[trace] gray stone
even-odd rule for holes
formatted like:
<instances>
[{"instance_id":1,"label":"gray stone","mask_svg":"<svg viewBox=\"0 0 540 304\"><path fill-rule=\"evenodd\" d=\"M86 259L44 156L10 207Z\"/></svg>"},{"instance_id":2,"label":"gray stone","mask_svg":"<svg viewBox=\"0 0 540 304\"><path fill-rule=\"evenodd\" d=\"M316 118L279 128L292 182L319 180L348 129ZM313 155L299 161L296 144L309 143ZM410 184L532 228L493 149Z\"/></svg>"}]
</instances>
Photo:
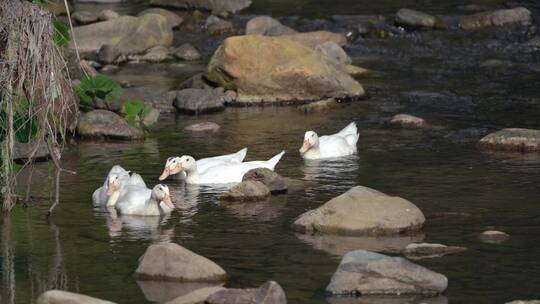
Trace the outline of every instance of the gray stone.
<instances>
[{"instance_id":1,"label":"gray stone","mask_svg":"<svg viewBox=\"0 0 540 304\"><path fill-rule=\"evenodd\" d=\"M266 185L259 181L249 180L248 181L244 181L236 185L232 188L225 192L220 196L220 201L257 201L267 199L270 195L270 189Z\"/></svg>"},{"instance_id":2,"label":"gray stone","mask_svg":"<svg viewBox=\"0 0 540 304\"><path fill-rule=\"evenodd\" d=\"M334 42L330 41L327 41L317 46L316 49L320 51L330 58L331 59L337 64L349 64L353 61L351 59L343 49L343 48Z\"/></svg>"},{"instance_id":3,"label":"gray stone","mask_svg":"<svg viewBox=\"0 0 540 304\"><path fill-rule=\"evenodd\" d=\"M21 143L16 141L14 144L13 157L14 160L27 160L31 158L33 160L45 160L50 156L46 142L41 142L31 141L27 143ZM4 144L4 142L1 143Z\"/></svg>"},{"instance_id":4,"label":"gray stone","mask_svg":"<svg viewBox=\"0 0 540 304\"><path fill-rule=\"evenodd\" d=\"M333 295L346 295L351 296L360 295L383 294L394 294L398 295L413 294L419 294L434 295L439 294L445 291L447 287L448 281L445 276L413 263L399 257L392 257L364 250L357 250L348 253L344 256L326 289L327 292Z\"/></svg>"},{"instance_id":5,"label":"gray stone","mask_svg":"<svg viewBox=\"0 0 540 304\"><path fill-rule=\"evenodd\" d=\"M226 273L222 268L213 262L206 258L196 254L177 244L171 243L157 243L149 246L144 254L140 259L139 265L135 273L137 279L144 280L160 280L171 281L194 282L222 282L226 277Z\"/></svg>"},{"instance_id":6,"label":"gray stone","mask_svg":"<svg viewBox=\"0 0 540 304\"><path fill-rule=\"evenodd\" d=\"M285 193L289 190L285 179L273 171L267 168L256 168L249 171L245 173L243 177L243 181L247 181L250 180L262 182L263 184L267 186L272 194Z\"/></svg>"},{"instance_id":7,"label":"gray stone","mask_svg":"<svg viewBox=\"0 0 540 304\"><path fill-rule=\"evenodd\" d=\"M138 16L142 16L148 14L158 14L166 18L169 25L171 29L179 27L183 22L184 21L182 17L171 11L165 9L159 8L152 8L144 10L138 14Z\"/></svg>"},{"instance_id":8,"label":"gray stone","mask_svg":"<svg viewBox=\"0 0 540 304\"><path fill-rule=\"evenodd\" d=\"M213 90L214 88L206 79L203 74L204 73L199 73L181 82L177 89L179 90L190 89L198 89Z\"/></svg>"},{"instance_id":9,"label":"gray stone","mask_svg":"<svg viewBox=\"0 0 540 304\"><path fill-rule=\"evenodd\" d=\"M417 231L421 229L425 221L423 213L412 203L400 197L390 196L368 187L356 186L339 196L331 200L320 207L304 213L297 218L294 224L296 230L303 233L310 233L317 232L335 234L358 235L386 235Z\"/></svg>"},{"instance_id":10,"label":"gray stone","mask_svg":"<svg viewBox=\"0 0 540 304\"><path fill-rule=\"evenodd\" d=\"M168 48L161 46L156 46L146 51L146 53L138 59L142 61L157 63L157 62L161 62L169 60L172 60L172 56ZM129 56L128 59L132 59Z\"/></svg>"},{"instance_id":11,"label":"gray stone","mask_svg":"<svg viewBox=\"0 0 540 304\"><path fill-rule=\"evenodd\" d=\"M101 47L98 52L98 59L101 63L108 64L114 63L121 54L120 50L113 46L111 45L107 44L102 46Z\"/></svg>"},{"instance_id":12,"label":"gray stone","mask_svg":"<svg viewBox=\"0 0 540 304\"><path fill-rule=\"evenodd\" d=\"M151 5L168 7L180 8L185 9L201 9L210 11L221 12L229 12L234 13L243 9L251 5L251 0L151 0L150 3Z\"/></svg>"},{"instance_id":13,"label":"gray stone","mask_svg":"<svg viewBox=\"0 0 540 304\"><path fill-rule=\"evenodd\" d=\"M212 294L206 299L205 304L256 304L255 297L256 289L223 289Z\"/></svg>"},{"instance_id":14,"label":"gray stone","mask_svg":"<svg viewBox=\"0 0 540 304\"><path fill-rule=\"evenodd\" d=\"M412 115L406 114L397 114L391 119L390 124L399 126L403 128L413 129L418 128L422 128L426 126L426 123L424 119Z\"/></svg>"},{"instance_id":15,"label":"gray stone","mask_svg":"<svg viewBox=\"0 0 540 304\"><path fill-rule=\"evenodd\" d=\"M540 130L516 128L507 128L487 135L480 140L480 145L487 148L497 150L528 152L540 152Z\"/></svg>"},{"instance_id":16,"label":"gray stone","mask_svg":"<svg viewBox=\"0 0 540 304\"><path fill-rule=\"evenodd\" d=\"M192 61L197 60L201 58L201 56L199 52L195 47L188 43L184 43L179 47L174 50L174 56L179 59L188 61Z\"/></svg>"},{"instance_id":17,"label":"gray stone","mask_svg":"<svg viewBox=\"0 0 540 304\"><path fill-rule=\"evenodd\" d=\"M474 30L494 26L502 26L519 23L520 24L530 24L532 21L532 15L530 11L523 7L515 7L517 8L506 9L484 12L463 17L460 22L460 27L465 30Z\"/></svg>"},{"instance_id":18,"label":"gray stone","mask_svg":"<svg viewBox=\"0 0 540 304\"><path fill-rule=\"evenodd\" d=\"M201 122L203 123L198 123L189 125L184 128L184 130L192 132L209 132L214 133L219 131L220 127L218 124L211 122Z\"/></svg>"},{"instance_id":19,"label":"gray stone","mask_svg":"<svg viewBox=\"0 0 540 304\"><path fill-rule=\"evenodd\" d=\"M262 304L286 304L286 296L284 291L278 283L274 281L268 281L257 289L255 295L255 303Z\"/></svg>"},{"instance_id":20,"label":"gray stone","mask_svg":"<svg viewBox=\"0 0 540 304\"><path fill-rule=\"evenodd\" d=\"M213 15L211 15L206 19L205 24L205 26L210 33L214 35L219 35L227 33L232 32L234 28L233 24L230 22Z\"/></svg>"},{"instance_id":21,"label":"gray stone","mask_svg":"<svg viewBox=\"0 0 540 304\"><path fill-rule=\"evenodd\" d=\"M98 20L98 16L95 14L91 12L85 11L76 11L71 15L72 21L73 19L76 23L83 24L87 24L95 22Z\"/></svg>"},{"instance_id":22,"label":"gray stone","mask_svg":"<svg viewBox=\"0 0 540 304\"><path fill-rule=\"evenodd\" d=\"M211 295L219 291L224 290L224 288L220 286L215 286L213 287L209 287L197 289L187 294L174 299L165 303L166 304L194 304L205 303L206 299Z\"/></svg>"},{"instance_id":23,"label":"gray stone","mask_svg":"<svg viewBox=\"0 0 540 304\"><path fill-rule=\"evenodd\" d=\"M105 110L93 110L83 115L78 124L77 131L80 136L84 138L106 138L127 140L144 139L144 134L141 130L130 125L119 115L113 112Z\"/></svg>"},{"instance_id":24,"label":"gray stone","mask_svg":"<svg viewBox=\"0 0 540 304\"><path fill-rule=\"evenodd\" d=\"M143 293L145 298L148 302L159 303L176 300L180 298L189 299L190 297L184 297L196 291L201 289L205 290L206 289L221 288L222 282L185 282L173 281L151 280L136 280L137 284ZM159 221L159 218L156 223Z\"/></svg>"},{"instance_id":25,"label":"gray stone","mask_svg":"<svg viewBox=\"0 0 540 304\"><path fill-rule=\"evenodd\" d=\"M457 246L448 246L440 244L420 243L413 243L408 245L404 248L402 252L407 258L412 259L420 259L425 258L440 257L449 254L457 253L462 252L467 250L466 248Z\"/></svg>"},{"instance_id":26,"label":"gray stone","mask_svg":"<svg viewBox=\"0 0 540 304\"><path fill-rule=\"evenodd\" d=\"M147 105L152 107L156 109L161 113L172 113L177 111L173 105L173 99L169 97L167 93L160 89L155 87L143 86L141 87L134 87L124 88L124 93L120 100L121 102L119 106L120 110L124 101L131 100L141 100ZM175 91L173 98L177 95Z\"/></svg>"},{"instance_id":27,"label":"gray stone","mask_svg":"<svg viewBox=\"0 0 540 304\"><path fill-rule=\"evenodd\" d=\"M106 21L114 19L120 17L120 15L115 11L108 9L104 9L106 10L102 10L98 15L98 20L102 21Z\"/></svg>"},{"instance_id":28,"label":"gray stone","mask_svg":"<svg viewBox=\"0 0 540 304\"><path fill-rule=\"evenodd\" d=\"M507 304L540 304L540 300L515 300L510 302L504 303Z\"/></svg>"},{"instance_id":29,"label":"gray stone","mask_svg":"<svg viewBox=\"0 0 540 304\"><path fill-rule=\"evenodd\" d=\"M482 232L479 236L479 238L482 242L495 244L502 243L510 239L510 235L504 232L500 231L499 231L490 230Z\"/></svg>"},{"instance_id":30,"label":"gray stone","mask_svg":"<svg viewBox=\"0 0 540 304\"><path fill-rule=\"evenodd\" d=\"M58 290L48 290L40 295L37 300L37 304L115 304L112 302L80 294Z\"/></svg>"},{"instance_id":31,"label":"gray stone","mask_svg":"<svg viewBox=\"0 0 540 304\"><path fill-rule=\"evenodd\" d=\"M413 27L427 27L432 28L437 26L442 27L441 22L442 22L435 17L430 15L423 12L405 8L401 8L396 14L396 23L400 25L408 26Z\"/></svg>"},{"instance_id":32,"label":"gray stone","mask_svg":"<svg viewBox=\"0 0 540 304\"><path fill-rule=\"evenodd\" d=\"M299 107L300 110L307 113L314 112L323 112L331 110L342 107L343 105L337 102L338 101L334 98L328 98L330 99L326 99L318 101L308 103Z\"/></svg>"},{"instance_id":33,"label":"gray stone","mask_svg":"<svg viewBox=\"0 0 540 304\"><path fill-rule=\"evenodd\" d=\"M282 24L277 20L271 17L267 16L259 16L249 20L246 25L245 34L248 35L257 35L274 36L278 36L292 34L298 33L295 30Z\"/></svg>"},{"instance_id":34,"label":"gray stone","mask_svg":"<svg viewBox=\"0 0 540 304\"><path fill-rule=\"evenodd\" d=\"M224 104L222 98L217 94L215 90L191 89L184 89L186 90L177 91L176 100L175 98L174 105L178 111L189 114L198 114L212 112L222 110L224 109Z\"/></svg>"}]
</instances>

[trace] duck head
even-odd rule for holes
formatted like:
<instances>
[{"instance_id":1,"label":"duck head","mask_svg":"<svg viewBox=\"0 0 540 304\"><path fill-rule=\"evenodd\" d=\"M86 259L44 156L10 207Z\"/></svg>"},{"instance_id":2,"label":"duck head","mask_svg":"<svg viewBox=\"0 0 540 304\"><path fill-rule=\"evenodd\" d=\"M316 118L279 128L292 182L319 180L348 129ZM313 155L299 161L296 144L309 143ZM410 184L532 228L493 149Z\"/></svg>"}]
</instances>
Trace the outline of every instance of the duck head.
<instances>
[{"instance_id":1,"label":"duck head","mask_svg":"<svg viewBox=\"0 0 540 304\"><path fill-rule=\"evenodd\" d=\"M172 209L176 208L175 207L175 206L172 202L168 186L163 184L158 184L153 188L151 196L154 200L159 203L163 202L166 206Z\"/></svg>"},{"instance_id":2,"label":"duck head","mask_svg":"<svg viewBox=\"0 0 540 304\"><path fill-rule=\"evenodd\" d=\"M317 133L313 131L307 131L305 134L303 144L301 148L299 150L300 153L305 153L309 150L314 147L318 147L319 143L319 139Z\"/></svg>"},{"instance_id":3,"label":"duck head","mask_svg":"<svg viewBox=\"0 0 540 304\"><path fill-rule=\"evenodd\" d=\"M121 180L122 177L127 174L110 173L108 176L107 181L107 196L111 196L114 192L120 188Z\"/></svg>"},{"instance_id":4,"label":"duck head","mask_svg":"<svg viewBox=\"0 0 540 304\"><path fill-rule=\"evenodd\" d=\"M169 157L166 162L165 168L164 169L159 179L161 181L167 178L168 176L176 174L181 172L183 169L180 162L182 158L178 157Z\"/></svg>"}]
</instances>

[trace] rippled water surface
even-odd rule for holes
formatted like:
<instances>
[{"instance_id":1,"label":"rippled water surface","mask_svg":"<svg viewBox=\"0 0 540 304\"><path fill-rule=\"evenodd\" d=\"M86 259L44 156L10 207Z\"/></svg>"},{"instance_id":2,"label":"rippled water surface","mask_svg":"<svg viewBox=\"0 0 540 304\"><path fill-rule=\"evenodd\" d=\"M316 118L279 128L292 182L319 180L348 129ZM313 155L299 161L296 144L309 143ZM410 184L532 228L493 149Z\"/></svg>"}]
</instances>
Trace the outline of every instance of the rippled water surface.
<instances>
[{"instance_id":1,"label":"rippled water surface","mask_svg":"<svg viewBox=\"0 0 540 304\"><path fill-rule=\"evenodd\" d=\"M496 153L478 149L475 138L461 138L459 130L472 127L492 130L510 126L540 128L538 53L492 47L494 34L479 35L477 45L454 33L423 34L416 37L382 41L365 41L348 49L354 61L375 71L373 78L361 80L371 95L371 99L343 105L333 111L306 113L293 107L229 108L223 113L193 117L171 114L161 116L159 125L144 142L80 142L69 145L63 161L65 167L77 171L77 175L62 175L62 202L51 219L45 219L50 182L47 163L39 163L33 179L35 203L29 207L17 206L10 217L2 217L0 303L32 303L41 292L51 288L66 289L122 303L144 303L161 300L177 287L163 284L158 287L136 282L133 276L139 258L149 244L161 241L175 242L214 261L229 273L228 287L256 287L268 280L280 282L290 303L409 303L407 299L325 299L324 290L343 253L360 248L392 253L410 242L423 241L468 247L467 252L417 262L449 277L449 287L445 294L430 303L502 303L514 299L538 298L540 282L540 205L540 155L534 154ZM222 205L217 198L222 189L190 187L175 181L168 181L177 210L166 218L117 217L91 207L91 193L101 185L111 165L119 164L142 175L148 185L156 184L167 156L190 154L199 158L236 151L249 146L248 160L266 159L286 148L287 153L276 168L281 175L304 182L302 186L263 202ZM357 184L409 199L423 211L427 219L423 235L388 238L297 235L290 226L298 215L320 205ZM357 122L360 132L359 155L336 161L303 163L297 152L305 131L311 129L323 134L336 132L351 121ZM247 12L253 14L273 12L283 15L285 5L293 6L292 16L301 11L326 11L330 14L363 13L360 6L365 4L371 14L392 12L406 4L395 1L286 1L256 2ZM400 93L415 90L449 92L470 98L475 106L466 111L404 108L398 101ZM188 68L128 66L114 74L119 78L127 78L136 84L154 83L159 88L171 88L181 79L202 69L200 64ZM390 129L383 121L402 110L419 113L433 126L424 131ZM198 121L212 121L221 125L221 131L212 135L193 135L183 131L184 126ZM485 229L503 230L513 237L502 245L483 244L476 237ZM477 63L494 57L515 62L513 69L481 70ZM432 7L436 13L458 4L446 2ZM145 5L144 1L125 7L126 12L136 11ZM497 42L503 44L519 43L511 35Z\"/></svg>"}]
</instances>

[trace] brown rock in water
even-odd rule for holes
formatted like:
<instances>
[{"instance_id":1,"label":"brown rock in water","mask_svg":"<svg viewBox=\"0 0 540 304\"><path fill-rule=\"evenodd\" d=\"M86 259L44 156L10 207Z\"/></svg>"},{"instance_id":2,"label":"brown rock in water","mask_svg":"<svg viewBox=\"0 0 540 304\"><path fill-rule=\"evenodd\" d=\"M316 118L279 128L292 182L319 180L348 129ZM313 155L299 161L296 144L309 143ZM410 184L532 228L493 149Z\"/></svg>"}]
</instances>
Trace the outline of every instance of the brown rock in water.
<instances>
[{"instance_id":1,"label":"brown rock in water","mask_svg":"<svg viewBox=\"0 0 540 304\"><path fill-rule=\"evenodd\" d=\"M484 12L468 16L463 17L460 22L461 28L465 30L473 30L493 26L501 26L518 23L524 24L528 24L532 22L532 17L531 12L527 9L523 7L518 7L516 8L508 9L504 9L492 11Z\"/></svg>"},{"instance_id":2,"label":"brown rock in water","mask_svg":"<svg viewBox=\"0 0 540 304\"><path fill-rule=\"evenodd\" d=\"M412 115L404 114L397 114L391 119L390 124L393 125L397 125L402 127L403 128L415 129L416 128L422 128L426 126L426 123L424 119Z\"/></svg>"},{"instance_id":3,"label":"brown rock in water","mask_svg":"<svg viewBox=\"0 0 540 304\"><path fill-rule=\"evenodd\" d=\"M135 273L136 278L142 280L159 280L172 281L195 282L222 282L226 277L226 272L219 266L205 257L196 254L177 244L171 243L157 243L149 246L144 254L140 259L139 265Z\"/></svg>"},{"instance_id":4,"label":"brown rock in water","mask_svg":"<svg viewBox=\"0 0 540 304\"><path fill-rule=\"evenodd\" d=\"M22 143L15 141L13 148L13 160L27 160L30 158L33 160L42 160L46 159L50 156L47 145L44 141L41 142L33 141L26 143ZM1 143L4 144L4 142Z\"/></svg>"},{"instance_id":5,"label":"brown rock in water","mask_svg":"<svg viewBox=\"0 0 540 304\"><path fill-rule=\"evenodd\" d=\"M160 62L170 60L173 58L168 48L161 46L156 46L146 51L146 54L145 54L139 58L138 59L142 61L151 62L155 62L153 63Z\"/></svg>"},{"instance_id":6,"label":"brown rock in water","mask_svg":"<svg viewBox=\"0 0 540 304\"><path fill-rule=\"evenodd\" d=\"M236 185L220 196L220 201L253 201L264 200L270 196L270 189L263 183L259 181L252 180L248 180L240 183Z\"/></svg>"},{"instance_id":7,"label":"brown rock in water","mask_svg":"<svg viewBox=\"0 0 540 304\"><path fill-rule=\"evenodd\" d=\"M244 175L242 180L245 181L249 181L249 180L262 182L263 184L267 186L272 194L285 193L289 190L285 179L273 171L267 168L257 168L248 171Z\"/></svg>"},{"instance_id":8,"label":"brown rock in water","mask_svg":"<svg viewBox=\"0 0 540 304\"><path fill-rule=\"evenodd\" d=\"M118 49L122 55L128 55L140 53L156 46L163 46L168 47L172 43L173 35L166 18L157 14L148 14L140 17L124 16L107 21L99 22L84 26L75 27L74 34L77 39L78 48L81 53L86 54L94 54L104 45L111 45ZM73 49L75 44L70 43L69 47Z\"/></svg>"},{"instance_id":9,"label":"brown rock in water","mask_svg":"<svg viewBox=\"0 0 540 304\"><path fill-rule=\"evenodd\" d=\"M123 89L124 93L120 99L120 102L116 110L120 111L124 102L128 100L140 100L144 102L144 104L152 107L156 109L161 113L172 113L177 111L173 105L173 101L176 96L176 91L172 98L165 92L160 88L156 87L144 86L139 87L129 87Z\"/></svg>"},{"instance_id":10,"label":"brown rock in water","mask_svg":"<svg viewBox=\"0 0 540 304\"><path fill-rule=\"evenodd\" d=\"M207 132L214 133L219 131L220 127L218 124L211 122L201 122L203 123L198 123L189 125L184 128L184 130L192 132Z\"/></svg>"},{"instance_id":11,"label":"brown rock in water","mask_svg":"<svg viewBox=\"0 0 540 304\"><path fill-rule=\"evenodd\" d=\"M207 19L205 23L205 26L210 33L214 35L220 35L228 33L232 33L235 30L233 24L230 22L213 15L210 15Z\"/></svg>"},{"instance_id":12,"label":"brown rock in water","mask_svg":"<svg viewBox=\"0 0 540 304\"><path fill-rule=\"evenodd\" d=\"M312 32L305 32L280 36L300 43L311 48L314 48L327 42L333 42L340 46L343 46L347 44L347 39L345 34L340 33L336 33L325 31L316 31Z\"/></svg>"},{"instance_id":13,"label":"brown rock in water","mask_svg":"<svg viewBox=\"0 0 540 304\"><path fill-rule=\"evenodd\" d=\"M363 87L346 72L341 65L336 65L334 61L322 53L290 39L285 36L273 37L255 35L228 37L214 54L207 68L207 79L229 90L236 90L238 94L236 102L243 103L300 102L320 100L332 97L346 97L359 98L365 95Z\"/></svg>"},{"instance_id":14,"label":"brown rock in water","mask_svg":"<svg viewBox=\"0 0 540 304\"><path fill-rule=\"evenodd\" d=\"M516 128L507 128L487 135L480 140L479 144L483 147L496 150L516 151L523 152L540 152L540 130Z\"/></svg>"},{"instance_id":15,"label":"brown rock in water","mask_svg":"<svg viewBox=\"0 0 540 304\"><path fill-rule=\"evenodd\" d=\"M158 14L166 18L169 25L171 29L179 27L184 21L182 17L171 11L165 9L159 8L152 8L144 10L137 15L141 16L149 14Z\"/></svg>"},{"instance_id":16,"label":"brown rock in water","mask_svg":"<svg viewBox=\"0 0 540 304\"><path fill-rule=\"evenodd\" d=\"M356 235L387 235L419 231L422 227L426 219L420 209L410 202L400 197L390 196L368 187L356 186L339 196L332 199L320 207L300 215L293 224L296 230L303 233L312 233L316 232L333 234Z\"/></svg>"},{"instance_id":17,"label":"brown rock in water","mask_svg":"<svg viewBox=\"0 0 540 304\"><path fill-rule=\"evenodd\" d=\"M248 35L278 36L292 34L296 34L297 31L289 27L282 24L277 20L271 17L267 16L259 16L249 20L246 25L245 34Z\"/></svg>"},{"instance_id":18,"label":"brown rock in water","mask_svg":"<svg viewBox=\"0 0 540 304\"><path fill-rule=\"evenodd\" d=\"M180 8L185 9L200 9L217 12L227 12L234 13L243 9L251 5L251 0L151 0L150 3L151 5L168 7Z\"/></svg>"},{"instance_id":19,"label":"brown rock in water","mask_svg":"<svg viewBox=\"0 0 540 304\"><path fill-rule=\"evenodd\" d=\"M445 28L446 26L443 21L434 16L432 16L423 12L409 9L405 8L401 8L396 14L396 23L400 25L414 27Z\"/></svg>"},{"instance_id":20,"label":"brown rock in water","mask_svg":"<svg viewBox=\"0 0 540 304\"><path fill-rule=\"evenodd\" d=\"M98 16L91 12L87 11L75 11L71 16L72 20L79 24L87 24L95 22L98 20Z\"/></svg>"},{"instance_id":21,"label":"brown rock in water","mask_svg":"<svg viewBox=\"0 0 540 304\"><path fill-rule=\"evenodd\" d=\"M166 304L188 304L205 303L206 299L211 295L217 292L226 289L220 286L213 287L208 287L197 289L185 295L176 298L165 303Z\"/></svg>"},{"instance_id":22,"label":"brown rock in water","mask_svg":"<svg viewBox=\"0 0 540 304\"><path fill-rule=\"evenodd\" d=\"M106 21L114 19L120 17L120 15L115 11L108 9L104 9L106 10L102 10L98 15L98 20L102 21Z\"/></svg>"},{"instance_id":23,"label":"brown rock in water","mask_svg":"<svg viewBox=\"0 0 540 304\"><path fill-rule=\"evenodd\" d=\"M214 112L224 110L224 102L221 96L213 89L185 89L183 90L177 91L175 100L174 105L177 109L179 111L183 113L195 115L197 114Z\"/></svg>"},{"instance_id":24,"label":"brown rock in water","mask_svg":"<svg viewBox=\"0 0 540 304\"><path fill-rule=\"evenodd\" d=\"M120 116L113 112L105 110L93 110L83 115L78 124L77 129L77 133L84 138L106 138L128 140L143 139L144 135L143 131L130 125Z\"/></svg>"},{"instance_id":25,"label":"brown rock in water","mask_svg":"<svg viewBox=\"0 0 540 304\"><path fill-rule=\"evenodd\" d=\"M179 47L174 50L174 56L179 59L184 60L190 61L197 60L201 58L201 56L199 52L195 47L188 43L184 43Z\"/></svg>"},{"instance_id":26,"label":"brown rock in water","mask_svg":"<svg viewBox=\"0 0 540 304\"><path fill-rule=\"evenodd\" d=\"M80 294L65 291L57 290L48 290L40 295L37 300L37 304L116 304L112 302Z\"/></svg>"},{"instance_id":27,"label":"brown rock in water","mask_svg":"<svg viewBox=\"0 0 540 304\"><path fill-rule=\"evenodd\" d=\"M427 258L440 257L449 254L457 253L462 252L467 250L466 248L457 246L448 246L440 244L422 243L411 243L404 248L402 252L407 258L412 259L418 259Z\"/></svg>"},{"instance_id":28,"label":"brown rock in water","mask_svg":"<svg viewBox=\"0 0 540 304\"><path fill-rule=\"evenodd\" d=\"M502 243L510 239L510 235L504 232L500 231L489 230L483 232L479 235L479 239L483 242L487 243L491 243L495 244Z\"/></svg>"},{"instance_id":29,"label":"brown rock in water","mask_svg":"<svg viewBox=\"0 0 540 304\"><path fill-rule=\"evenodd\" d=\"M386 295L398 295L415 294L434 295L439 294L445 291L448 284L448 280L444 275L437 273L399 257L392 257L364 250L356 250L346 254L341 261L329 284L326 288L326 292L332 295L348 296L385 294Z\"/></svg>"},{"instance_id":30,"label":"brown rock in water","mask_svg":"<svg viewBox=\"0 0 540 304\"><path fill-rule=\"evenodd\" d=\"M255 289L222 289L212 294L206 299L204 303L211 304L287 304L285 293L279 284L274 281L269 281Z\"/></svg>"}]
</instances>

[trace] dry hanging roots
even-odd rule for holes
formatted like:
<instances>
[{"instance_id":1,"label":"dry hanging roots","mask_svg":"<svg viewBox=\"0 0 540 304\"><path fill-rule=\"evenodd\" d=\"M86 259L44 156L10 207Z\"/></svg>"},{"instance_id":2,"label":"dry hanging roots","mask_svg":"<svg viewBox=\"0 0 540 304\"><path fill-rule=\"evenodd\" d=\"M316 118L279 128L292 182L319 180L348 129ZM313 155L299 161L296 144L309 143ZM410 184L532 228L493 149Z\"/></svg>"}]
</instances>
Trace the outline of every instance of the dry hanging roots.
<instances>
[{"instance_id":1,"label":"dry hanging roots","mask_svg":"<svg viewBox=\"0 0 540 304\"><path fill-rule=\"evenodd\" d=\"M2 167L1 174L3 205L3 211L9 211L15 203L15 187L16 175L13 170L12 160L13 156L14 134L13 118L21 99L29 100L28 108L24 110L28 119L35 119L38 126L38 132L32 141L41 142L46 142L52 159L56 169L56 185L55 202L50 210L58 203L59 175L62 170L60 166L59 156L65 140L65 132L73 127L78 109L78 101L73 92L65 61L60 50L53 40L54 30L52 23L53 18L52 14L25 0L3 0L0 10L0 110L6 114L0 116L0 126L4 135L4 140L2 144ZM30 157L25 166L29 165L33 157ZM32 155L36 153L38 144Z\"/></svg>"}]
</instances>

